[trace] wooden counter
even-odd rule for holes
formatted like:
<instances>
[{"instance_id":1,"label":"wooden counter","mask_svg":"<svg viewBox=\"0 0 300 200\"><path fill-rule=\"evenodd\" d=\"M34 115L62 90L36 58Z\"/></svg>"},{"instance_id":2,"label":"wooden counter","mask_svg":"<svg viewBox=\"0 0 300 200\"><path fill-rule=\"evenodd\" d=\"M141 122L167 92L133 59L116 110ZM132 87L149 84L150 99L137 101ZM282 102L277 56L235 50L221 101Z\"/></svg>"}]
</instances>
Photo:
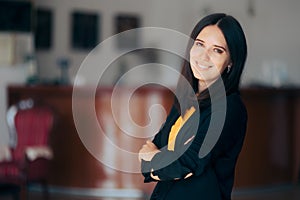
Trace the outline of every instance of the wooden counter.
<instances>
[{"instance_id":1,"label":"wooden counter","mask_svg":"<svg viewBox=\"0 0 300 200\"><path fill-rule=\"evenodd\" d=\"M94 157L87 149L84 145L76 128L72 111L72 87L64 86L59 87L49 86L23 86L13 85L8 87L8 98L9 105L19 101L20 99L31 98L45 103L51 106L55 111L57 115L56 125L52 135L51 141L54 151L54 157L50 168L49 183L56 186L69 187L96 188L128 188L139 189L145 191L151 191L154 184L143 184L143 177L138 170L133 174L124 171L131 167L136 168L139 164L137 156L130 160L120 156L110 149L99 140L95 139L96 144L96 148L91 151L98 152L106 152L109 160L109 164L105 165ZM119 126L113 121L113 117L118 118L124 115L128 108L126 101L126 91L118 96L115 107L118 107L117 113L113 116L110 103L110 97L113 91L111 88L105 88L97 89L95 96L95 109L98 120L98 124L94 124L92 121L91 107L93 99L89 98L90 89L86 88L82 90L84 92L79 94L77 98L78 107L80 114L80 123L90 135L95 135L99 134L97 126L101 125L107 135L115 145L130 152L137 153L139 149L146 140L147 135L142 134L154 134L160 127L173 101L173 93L164 88L149 88L145 87L136 91L130 100L130 112L132 119L138 126L131 128L131 132L138 137L132 137L123 132ZM162 105L167 110L154 120L156 127L147 129L147 133L139 132L139 126L144 126L148 124L151 116L151 107L156 104ZM114 170L115 167L109 165L117 165L120 170ZM127 117L124 121L119 123L126 123ZM127 125L130 125L130 120Z\"/></svg>"},{"instance_id":2,"label":"wooden counter","mask_svg":"<svg viewBox=\"0 0 300 200\"><path fill-rule=\"evenodd\" d=\"M235 184L242 187L275 184L295 183L299 182L300 158L300 126L299 122L300 114L300 89L296 88L245 88L240 91L248 112L248 125L246 139L238 163L236 173L236 180Z\"/></svg>"},{"instance_id":3,"label":"wooden counter","mask_svg":"<svg viewBox=\"0 0 300 200\"><path fill-rule=\"evenodd\" d=\"M236 170L235 187L252 187L265 185L297 182L299 177L300 149L300 124L296 122L300 116L300 89L270 89L254 88L252 89L242 89L241 94L247 108L249 117L246 140L241 153ZM136 188L147 191L152 189L153 184L142 184L142 176L138 174L133 174L114 170L100 162L86 149L81 140L75 126L72 111L72 88L67 86L63 87L51 86L11 86L7 87L9 105L25 98L39 99L52 106L57 113L57 125L53 133L51 143L54 149L54 159L51 166L49 181L51 185L71 187L96 188L103 187L126 188ZM110 96L113 90L109 88L98 88L95 97L95 109L99 124L111 123L111 126L106 126L105 130L114 134L108 137L114 137L116 145L136 153L147 135L139 135L140 139L129 140L115 122L108 121L114 117L110 107ZM149 121L149 112L154 104L161 104L168 113L173 100L173 93L166 89L149 87L139 89L131 100L130 112L134 120L138 125L145 126ZM80 105L81 121L91 133L97 134L97 127L91 123L91 114L89 110L90 99L85 99L83 94ZM122 110L127 109L120 95L116 116L122 118ZM115 161L118 166L128 166L128 163L135 163L135 161L129 161L121 157L116 156ZM100 152L109 150L105 149L105 145L99 141L99 148L94 149ZM162 123L165 113L161 113L161 118L156 119L156 124ZM154 133L157 131L157 126L147 130ZM140 134L138 128L133 128L133 133ZM116 155L112 151L110 156Z\"/></svg>"}]
</instances>

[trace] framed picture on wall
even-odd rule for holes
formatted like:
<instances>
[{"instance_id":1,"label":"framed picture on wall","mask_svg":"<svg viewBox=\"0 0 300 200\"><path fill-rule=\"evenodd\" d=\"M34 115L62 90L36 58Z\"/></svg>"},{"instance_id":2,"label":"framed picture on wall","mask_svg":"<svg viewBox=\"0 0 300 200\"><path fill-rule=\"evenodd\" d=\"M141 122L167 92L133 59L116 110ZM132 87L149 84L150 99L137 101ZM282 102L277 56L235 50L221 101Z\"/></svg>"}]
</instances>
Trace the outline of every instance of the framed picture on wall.
<instances>
[{"instance_id":1,"label":"framed picture on wall","mask_svg":"<svg viewBox=\"0 0 300 200\"><path fill-rule=\"evenodd\" d=\"M99 29L100 15L95 13L76 11L72 13L71 32L71 46L73 49L86 50L90 50L94 48L98 44L100 36L99 35Z\"/></svg>"},{"instance_id":2,"label":"framed picture on wall","mask_svg":"<svg viewBox=\"0 0 300 200\"><path fill-rule=\"evenodd\" d=\"M36 13L35 24L34 33L35 31L35 48L38 50L47 50L51 48L52 44L52 38L53 32L52 34L53 20L52 12L50 9L38 8L35 13Z\"/></svg>"},{"instance_id":3,"label":"framed picture on wall","mask_svg":"<svg viewBox=\"0 0 300 200\"><path fill-rule=\"evenodd\" d=\"M115 32L116 34L132 29L139 28L140 26L140 20L139 16L135 15L127 14L118 14L115 18ZM122 49L125 48L135 48L139 46L139 39L140 41L139 31L134 31L130 32L126 32L119 35L121 36L117 37L117 47Z\"/></svg>"}]
</instances>

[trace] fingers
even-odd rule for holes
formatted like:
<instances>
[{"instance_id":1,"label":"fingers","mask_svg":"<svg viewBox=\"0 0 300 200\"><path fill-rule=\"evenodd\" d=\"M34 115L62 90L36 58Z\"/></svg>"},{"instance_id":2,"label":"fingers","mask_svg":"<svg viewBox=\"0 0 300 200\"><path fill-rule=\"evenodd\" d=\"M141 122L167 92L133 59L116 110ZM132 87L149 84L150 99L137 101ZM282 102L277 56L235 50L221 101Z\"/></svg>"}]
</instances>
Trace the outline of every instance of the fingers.
<instances>
[{"instance_id":1,"label":"fingers","mask_svg":"<svg viewBox=\"0 0 300 200\"><path fill-rule=\"evenodd\" d=\"M157 147L152 141L148 140L147 139L146 144L153 148L157 149Z\"/></svg>"},{"instance_id":2,"label":"fingers","mask_svg":"<svg viewBox=\"0 0 300 200\"><path fill-rule=\"evenodd\" d=\"M139 151L139 160L144 159L142 160L147 160L147 161L152 159L153 156L158 152L159 152L158 148L157 147L152 141L148 140L147 140L145 144L144 143Z\"/></svg>"}]
</instances>

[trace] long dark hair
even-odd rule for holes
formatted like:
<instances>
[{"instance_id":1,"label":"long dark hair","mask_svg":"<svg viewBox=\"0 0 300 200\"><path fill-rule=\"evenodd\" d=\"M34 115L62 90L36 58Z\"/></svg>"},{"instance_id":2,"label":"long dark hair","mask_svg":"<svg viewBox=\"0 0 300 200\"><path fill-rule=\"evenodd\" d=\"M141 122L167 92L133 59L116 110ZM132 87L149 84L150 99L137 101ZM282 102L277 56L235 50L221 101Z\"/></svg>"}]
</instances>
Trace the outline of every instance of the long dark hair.
<instances>
[{"instance_id":1,"label":"long dark hair","mask_svg":"<svg viewBox=\"0 0 300 200\"><path fill-rule=\"evenodd\" d=\"M181 75L178 81L176 92L175 102L175 106L180 110L184 111L195 103L195 102L200 103L211 95L207 89L202 92L197 96L195 96L199 91L198 84L198 80L193 75L190 64L189 59L189 54L193 44L198 35L204 27L211 25L217 25L220 29L224 36L229 50L230 58L232 65L231 69L228 74L226 69L221 75L222 80L225 88L226 95L235 92L239 90L239 86L240 80L244 67L247 55L247 45L245 35L239 22L233 17L229 15L222 13L215 13L217 14L212 14L205 17L198 22L194 28L190 36L190 40L187 45L186 52L186 58L183 62L182 66ZM191 87L186 86L187 81Z\"/></svg>"}]
</instances>

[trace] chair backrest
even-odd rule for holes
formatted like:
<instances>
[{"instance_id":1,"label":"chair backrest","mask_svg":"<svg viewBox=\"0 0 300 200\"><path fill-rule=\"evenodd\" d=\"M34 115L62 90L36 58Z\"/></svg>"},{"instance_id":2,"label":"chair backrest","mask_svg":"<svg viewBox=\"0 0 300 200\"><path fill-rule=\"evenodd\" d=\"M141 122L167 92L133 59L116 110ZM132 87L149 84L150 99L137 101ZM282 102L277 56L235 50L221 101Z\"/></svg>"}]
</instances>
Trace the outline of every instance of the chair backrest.
<instances>
[{"instance_id":1,"label":"chair backrest","mask_svg":"<svg viewBox=\"0 0 300 200\"><path fill-rule=\"evenodd\" d=\"M48 141L49 135L53 126L54 121L54 117L53 112L50 108L44 105L40 104L37 105L32 99L28 99L21 101L17 104L10 107L7 113L7 119L9 127L11 134L11 138L15 138L15 146L14 155L15 159L21 159L24 155L24 150L29 146L41 146L48 145Z\"/></svg>"}]
</instances>

